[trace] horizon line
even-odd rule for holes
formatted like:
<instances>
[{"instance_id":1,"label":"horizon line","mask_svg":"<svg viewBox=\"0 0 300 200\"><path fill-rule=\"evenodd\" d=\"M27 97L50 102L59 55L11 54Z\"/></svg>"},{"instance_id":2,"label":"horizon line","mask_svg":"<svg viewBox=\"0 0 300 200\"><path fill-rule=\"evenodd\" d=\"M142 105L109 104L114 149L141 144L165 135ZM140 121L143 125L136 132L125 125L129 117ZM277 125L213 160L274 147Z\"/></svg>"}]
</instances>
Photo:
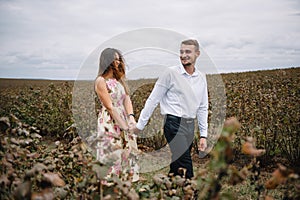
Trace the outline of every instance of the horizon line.
<instances>
[{"instance_id":1,"label":"horizon line","mask_svg":"<svg viewBox=\"0 0 300 200\"><path fill-rule=\"evenodd\" d=\"M300 66L296 66L292 67L287 67L263 69L246 70L238 71L225 72L217 73L204 73L207 75L215 75L232 74L247 73L251 72L270 71L279 70L292 69L299 68ZM0 77L0 79L4 80L5 79L24 80L35 80L56 81L90 81L95 79L62 79L46 78L40 77L42 78L32 77ZM126 78L126 80L135 80L152 79L156 79L159 77L155 77L153 78L146 78L130 79Z\"/></svg>"}]
</instances>

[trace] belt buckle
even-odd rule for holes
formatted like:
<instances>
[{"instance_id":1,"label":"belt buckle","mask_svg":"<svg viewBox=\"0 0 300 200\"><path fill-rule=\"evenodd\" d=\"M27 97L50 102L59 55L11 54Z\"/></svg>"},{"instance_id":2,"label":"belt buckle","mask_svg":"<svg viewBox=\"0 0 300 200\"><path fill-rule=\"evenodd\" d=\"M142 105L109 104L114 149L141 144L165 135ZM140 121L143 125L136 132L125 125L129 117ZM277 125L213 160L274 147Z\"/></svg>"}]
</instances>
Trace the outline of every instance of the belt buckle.
<instances>
[{"instance_id":1,"label":"belt buckle","mask_svg":"<svg viewBox=\"0 0 300 200\"><path fill-rule=\"evenodd\" d=\"M191 119L186 119L186 121L185 119L186 123L192 123L194 121Z\"/></svg>"}]
</instances>

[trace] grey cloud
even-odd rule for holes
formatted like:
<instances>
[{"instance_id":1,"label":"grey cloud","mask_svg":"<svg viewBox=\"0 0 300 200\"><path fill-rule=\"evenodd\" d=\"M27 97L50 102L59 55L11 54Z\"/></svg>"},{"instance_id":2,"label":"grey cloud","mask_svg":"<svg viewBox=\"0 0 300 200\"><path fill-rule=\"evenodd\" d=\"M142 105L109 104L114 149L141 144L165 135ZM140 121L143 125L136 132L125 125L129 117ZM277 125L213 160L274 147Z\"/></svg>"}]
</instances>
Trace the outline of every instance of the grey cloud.
<instances>
[{"instance_id":1,"label":"grey cloud","mask_svg":"<svg viewBox=\"0 0 300 200\"><path fill-rule=\"evenodd\" d=\"M198 38L201 45L209 52L212 59L216 59L220 67L236 69L236 66L245 65L254 66L253 59L267 67L277 64L282 65L296 64L300 62L296 55L299 51L299 35L300 29L297 27L300 3L295 0L281 0L277 1L267 0L263 3L259 0L226 2L217 0L205 1L194 0L190 1L167 0L161 1L140 1L136 0L122 1L92 1L76 0L71 2L66 0L58 1L42 1L34 0L30 1L13 0L0 2L0 69L8 67L22 66L22 70L32 66L39 66L39 70L47 75L45 70L57 70L61 66L75 71L94 49L114 37L124 32L147 27L159 27ZM122 46L122 40L117 43L110 45ZM289 56L289 61L283 59L283 55ZM267 63L264 57L270 58ZM96 60L93 66L97 67Z\"/></svg>"}]
</instances>

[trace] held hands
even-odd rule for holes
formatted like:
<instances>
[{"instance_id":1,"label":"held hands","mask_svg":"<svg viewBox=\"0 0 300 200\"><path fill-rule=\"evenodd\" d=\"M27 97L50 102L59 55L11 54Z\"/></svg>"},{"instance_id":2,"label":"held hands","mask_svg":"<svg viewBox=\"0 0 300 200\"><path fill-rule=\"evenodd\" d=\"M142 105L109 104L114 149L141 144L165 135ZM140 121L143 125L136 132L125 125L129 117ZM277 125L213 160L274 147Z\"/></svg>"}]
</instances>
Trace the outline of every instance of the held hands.
<instances>
[{"instance_id":1,"label":"held hands","mask_svg":"<svg viewBox=\"0 0 300 200\"><path fill-rule=\"evenodd\" d=\"M127 119L127 124L124 120L124 123L120 124L120 128L123 130L128 131L131 133L136 133L140 132L140 130L136 128L136 122L133 116L129 116L128 121Z\"/></svg>"},{"instance_id":2,"label":"held hands","mask_svg":"<svg viewBox=\"0 0 300 200\"><path fill-rule=\"evenodd\" d=\"M132 123L129 119L129 124L128 122L129 128L129 132L136 134L140 132L142 130L139 130L136 126L136 124L135 119Z\"/></svg>"},{"instance_id":3,"label":"held hands","mask_svg":"<svg viewBox=\"0 0 300 200\"><path fill-rule=\"evenodd\" d=\"M128 130L131 134L132 133L136 134L140 132L142 130L139 130L136 126L136 122L133 114L129 114L128 117Z\"/></svg>"},{"instance_id":4,"label":"held hands","mask_svg":"<svg viewBox=\"0 0 300 200\"><path fill-rule=\"evenodd\" d=\"M132 133L136 134L140 132L142 130L139 130L136 126L136 122L134 125L130 126L129 127L129 132Z\"/></svg>"},{"instance_id":5,"label":"held hands","mask_svg":"<svg viewBox=\"0 0 300 200\"><path fill-rule=\"evenodd\" d=\"M198 146L198 150L201 151L205 151L205 150L207 147L207 139L205 138L200 138L199 145Z\"/></svg>"},{"instance_id":6,"label":"held hands","mask_svg":"<svg viewBox=\"0 0 300 200\"><path fill-rule=\"evenodd\" d=\"M136 127L136 122L134 116L130 115L128 119L128 124L129 132L132 133L138 133L135 131Z\"/></svg>"},{"instance_id":7,"label":"held hands","mask_svg":"<svg viewBox=\"0 0 300 200\"><path fill-rule=\"evenodd\" d=\"M131 130L132 132L136 134L140 132L142 130L138 129L135 125Z\"/></svg>"},{"instance_id":8,"label":"held hands","mask_svg":"<svg viewBox=\"0 0 300 200\"><path fill-rule=\"evenodd\" d=\"M128 124L129 130L133 128L134 126L135 128L136 122L133 116L129 116L128 120Z\"/></svg>"}]
</instances>

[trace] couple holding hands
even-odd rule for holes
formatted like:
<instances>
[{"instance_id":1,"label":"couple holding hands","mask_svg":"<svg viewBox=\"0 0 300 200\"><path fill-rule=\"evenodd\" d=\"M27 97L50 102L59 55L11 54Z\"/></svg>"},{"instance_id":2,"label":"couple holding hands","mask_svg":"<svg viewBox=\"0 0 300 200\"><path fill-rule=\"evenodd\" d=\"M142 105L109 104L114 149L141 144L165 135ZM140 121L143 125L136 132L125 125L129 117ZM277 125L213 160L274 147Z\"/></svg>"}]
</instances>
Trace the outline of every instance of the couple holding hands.
<instances>
[{"instance_id":1,"label":"couple holding hands","mask_svg":"<svg viewBox=\"0 0 300 200\"><path fill-rule=\"evenodd\" d=\"M100 56L99 69L98 75L95 81L95 91L102 105L97 121L97 158L100 162L109 166L109 170L105 180L102 180L103 184L109 184L111 178L116 175L125 179L130 179L134 182L139 180L139 167L137 163L139 151L137 147L136 134L143 130L157 105L160 104L161 114L165 116L164 130L164 134L169 145L172 155L169 174L184 176L180 172L179 168L186 168L185 178L193 178L193 169L191 155L191 149L194 137L195 119L196 117L200 132L200 137L198 149L203 152L207 146L207 141L208 95L206 77L195 66L196 61L200 54L200 49L197 40L192 39L188 39L181 42L180 49L180 57L181 65L168 68L158 79L140 114L138 121L136 123L131 100L129 94L128 88L125 82L125 65L124 59L120 51L116 49L110 48L103 50Z\"/></svg>"}]
</instances>

